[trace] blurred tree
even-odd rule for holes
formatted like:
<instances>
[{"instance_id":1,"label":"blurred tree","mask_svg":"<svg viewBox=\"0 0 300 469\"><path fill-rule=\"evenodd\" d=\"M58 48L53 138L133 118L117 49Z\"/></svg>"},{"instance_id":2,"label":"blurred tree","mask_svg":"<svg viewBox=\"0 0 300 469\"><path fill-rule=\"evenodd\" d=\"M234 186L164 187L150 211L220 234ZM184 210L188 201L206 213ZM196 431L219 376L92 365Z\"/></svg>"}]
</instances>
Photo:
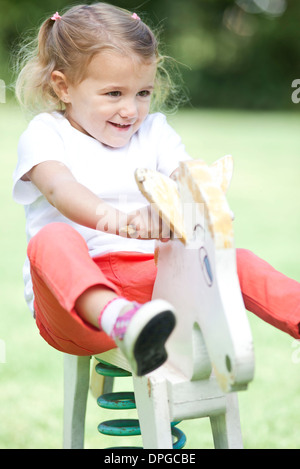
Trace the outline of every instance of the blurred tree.
<instances>
[{"instance_id":1,"label":"blurred tree","mask_svg":"<svg viewBox=\"0 0 300 469\"><path fill-rule=\"evenodd\" d=\"M186 86L189 90L190 99L193 106L234 107L269 109L298 109L291 99L292 90L291 85L294 79L300 78L300 46L299 33L300 1L294 0L149 0L139 3L135 0L106 1L138 13L152 26L162 28L161 41L166 44L164 52L176 58L179 63ZM10 83L12 75L11 67L16 43L25 33L34 29L49 15L70 5L84 3L84 1L48 0L46 4L37 0L0 0L1 15L0 20L0 78Z\"/></svg>"}]
</instances>

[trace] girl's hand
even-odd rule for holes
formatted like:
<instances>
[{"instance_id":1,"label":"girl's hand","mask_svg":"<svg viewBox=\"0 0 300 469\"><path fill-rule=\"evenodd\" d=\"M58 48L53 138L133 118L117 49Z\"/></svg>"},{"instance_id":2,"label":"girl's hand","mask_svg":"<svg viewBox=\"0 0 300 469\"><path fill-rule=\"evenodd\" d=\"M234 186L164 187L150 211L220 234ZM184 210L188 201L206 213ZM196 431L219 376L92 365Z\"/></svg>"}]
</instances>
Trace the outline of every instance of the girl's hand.
<instances>
[{"instance_id":1,"label":"girl's hand","mask_svg":"<svg viewBox=\"0 0 300 469\"><path fill-rule=\"evenodd\" d=\"M152 239L159 239L164 242L168 241L171 237L171 232L170 227L167 226L157 212L153 207L150 205L130 213L127 216L127 224L121 227L119 231L119 235L121 236L138 239L143 239L147 240Z\"/></svg>"}]
</instances>

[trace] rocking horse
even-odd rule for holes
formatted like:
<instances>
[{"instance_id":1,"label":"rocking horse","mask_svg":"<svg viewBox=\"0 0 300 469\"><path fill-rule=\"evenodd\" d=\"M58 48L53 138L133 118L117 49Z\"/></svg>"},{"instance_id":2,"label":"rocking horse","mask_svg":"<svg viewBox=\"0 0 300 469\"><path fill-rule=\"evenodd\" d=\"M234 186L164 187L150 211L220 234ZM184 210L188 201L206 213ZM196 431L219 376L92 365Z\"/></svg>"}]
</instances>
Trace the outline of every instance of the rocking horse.
<instances>
[{"instance_id":1,"label":"rocking horse","mask_svg":"<svg viewBox=\"0 0 300 469\"><path fill-rule=\"evenodd\" d=\"M237 274L233 230L233 215L227 202L225 194L230 183L232 172L232 157L226 156L210 166L199 159L181 163L174 181L157 172L138 168L135 175L137 184L143 194L159 213L164 222L170 226L174 237L168 242L157 241L155 255L157 274L152 297L166 299L175 306L177 318L176 328L167 342L168 361L160 368L144 377L133 376L134 394L144 449L167 449L173 447L170 422L187 419L210 417L215 448L243 448L236 391L246 390L249 382L253 379L254 361L252 338L240 290ZM87 357L66 356L65 373L68 399L65 406L65 447L74 447L76 439L79 446L83 446L84 413L89 378ZM100 360L130 371L128 363L117 348L95 357ZM85 374L85 385L80 377L80 373ZM70 390L74 398L70 402Z\"/></svg>"}]
</instances>

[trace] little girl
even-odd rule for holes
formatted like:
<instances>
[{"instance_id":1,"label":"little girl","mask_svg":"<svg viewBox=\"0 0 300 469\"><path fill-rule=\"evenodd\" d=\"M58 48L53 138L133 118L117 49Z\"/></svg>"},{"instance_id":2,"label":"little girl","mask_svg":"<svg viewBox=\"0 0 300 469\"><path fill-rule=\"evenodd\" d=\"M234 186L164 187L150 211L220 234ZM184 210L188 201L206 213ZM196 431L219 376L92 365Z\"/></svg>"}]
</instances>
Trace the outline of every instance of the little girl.
<instances>
[{"instance_id":1,"label":"little girl","mask_svg":"<svg viewBox=\"0 0 300 469\"><path fill-rule=\"evenodd\" d=\"M42 336L53 347L68 354L89 355L101 353L116 346L120 347L136 374L143 375L157 368L166 360L165 344L176 323L175 313L171 304L161 300L150 301L156 273L154 258L154 239L167 239L171 236L160 220L156 218L140 193L134 179L134 172L137 167L151 168L171 177L181 161L190 159L180 139L161 113L150 114L150 104L160 96L165 98L168 75L164 70L155 35L137 15L105 3L75 6L61 16L57 12L41 25L37 46L20 72L16 88L18 99L27 106L39 111L20 138L13 190L14 199L25 206L28 255L24 268L25 295ZM238 273L246 307L277 327L298 338L300 284L284 276L249 251L237 250Z\"/></svg>"}]
</instances>

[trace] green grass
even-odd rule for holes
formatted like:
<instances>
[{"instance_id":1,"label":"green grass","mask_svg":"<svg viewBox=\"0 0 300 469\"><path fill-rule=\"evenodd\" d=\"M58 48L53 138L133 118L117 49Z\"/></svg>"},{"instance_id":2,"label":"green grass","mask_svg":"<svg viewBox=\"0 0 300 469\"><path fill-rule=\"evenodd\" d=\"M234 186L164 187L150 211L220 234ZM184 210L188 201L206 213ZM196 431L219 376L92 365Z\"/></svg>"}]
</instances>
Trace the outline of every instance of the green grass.
<instances>
[{"instance_id":1,"label":"green grass","mask_svg":"<svg viewBox=\"0 0 300 469\"><path fill-rule=\"evenodd\" d=\"M228 197L231 207L235 214L235 232L236 246L250 249L268 261L279 270L300 281L299 231L300 227L299 207L300 189L299 181L300 167L299 115L283 113L236 112L191 110L182 111L169 119L180 133L189 152L193 157L212 162L225 154L231 153L234 157L235 171ZM62 448L63 376L62 355L49 347L39 336L34 323L23 300L22 266L26 247L23 209L11 200L11 179L16 160L18 138L26 123L17 108L8 104L0 104L1 140L0 145L1 171L0 198L1 222L0 241L1 251L0 298L0 344L5 344L6 362L0 364L0 449L15 449ZM239 394L241 420L245 448L299 448L300 422L299 390L300 382L300 365L292 360L294 350L292 338L261 321L249 313L255 349L256 363L255 378L248 390ZM114 444L109 437L102 437L96 432L98 423L111 417L111 413L98 408L94 399L89 397L86 430L86 448L102 448ZM180 427L186 432L188 439L187 448L209 448L213 446L208 419L184 421ZM132 383L126 378L125 383L117 380L117 387L128 389Z\"/></svg>"}]
</instances>

